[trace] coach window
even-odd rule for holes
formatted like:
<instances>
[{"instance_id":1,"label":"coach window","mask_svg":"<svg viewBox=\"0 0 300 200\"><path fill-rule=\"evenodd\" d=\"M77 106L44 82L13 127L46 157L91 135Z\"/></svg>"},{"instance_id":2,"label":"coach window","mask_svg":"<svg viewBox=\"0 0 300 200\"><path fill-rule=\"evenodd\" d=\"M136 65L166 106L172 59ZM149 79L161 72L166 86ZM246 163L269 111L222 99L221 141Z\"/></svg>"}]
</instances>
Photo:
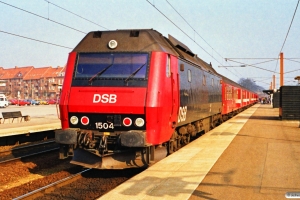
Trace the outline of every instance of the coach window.
<instances>
[{"instance_id":1,"label":"coach window","mask_svg":"<svg viewBox=\"0 0 300 200\"><path fill-rule=\"evenodd\" d=\"M166 76L169 77L170 77L171 72L170 71L170 55L167 55L166 68Z\"/></svg>"},{"instance_id":2,"label":"coach window","mask_svg":"<svg viewBox=\"0 0 300 200\"><path fill-rule=\"evenodd\" d=\"M211 86L214 86L214 79L212 77L211 82Z\"/></svg>"},{"instance_id":3,"label":"coach window","mask_svg":"<svg viewBox=\"0 0 300 200\"><path fill-rule=\"evenodd\" d=\"M191 70L188 70L188 80L190 83L192 79Z\"/></svg>"},{"instance_id":4,"label":"coach window","mask_svg":"<svg viewBox=\"0 0 300 200\"><path fill-rule=\"evenodd\" d=\"M203 79L202 82L205 87L206 84L206 77L207 76L203 75Z\"/></svg>"}]
</instances>

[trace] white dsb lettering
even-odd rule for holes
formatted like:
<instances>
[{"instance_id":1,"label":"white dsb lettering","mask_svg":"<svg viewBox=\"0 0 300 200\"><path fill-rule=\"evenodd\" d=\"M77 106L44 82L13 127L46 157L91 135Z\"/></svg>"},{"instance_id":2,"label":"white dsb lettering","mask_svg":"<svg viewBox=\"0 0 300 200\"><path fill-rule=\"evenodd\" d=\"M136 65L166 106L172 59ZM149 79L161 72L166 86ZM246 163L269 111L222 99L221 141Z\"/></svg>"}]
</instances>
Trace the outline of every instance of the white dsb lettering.
<instances>
[{"instance_id":1,"label":"white dsb lettering","mask_svg":"<svg viewBox=\"0 0 300 200\"><path fill-rule=\"evenodd\" d=\"M178 123L181 122L185 121L186 120L187 112L187 106L183 106L185 107L181 107L179 108Z\"/></svg>"},{"instance_id":2,"label":"white dsb lettering","mask_svg":"<svg viewBox=\"0 0 300 200\"><path fill-rule=\"evenodd\" d=\"M117 95L115 94L101 94L103 95L98 94L94 94L93 101L93 103L100 103L98 102L105 103L116 103L117 101Z\"/></svg>"}]
</instances>

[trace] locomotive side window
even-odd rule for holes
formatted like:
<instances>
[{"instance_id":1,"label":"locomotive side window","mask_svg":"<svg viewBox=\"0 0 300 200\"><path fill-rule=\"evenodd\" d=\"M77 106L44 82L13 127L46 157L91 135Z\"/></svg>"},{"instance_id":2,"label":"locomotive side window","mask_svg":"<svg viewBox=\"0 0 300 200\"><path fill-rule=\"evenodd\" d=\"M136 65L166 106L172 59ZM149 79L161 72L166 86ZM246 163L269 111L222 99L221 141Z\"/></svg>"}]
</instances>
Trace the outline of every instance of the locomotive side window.
<instances>
[{"instance_id":1,"label":"locomotive side window","mask_svg":"<svg viewBox=\"0 0 300 200\"><path fill-rule=\"evenodd\" d=\"M188 73L188 81L191 82L192 80L191 70L189 68Z\"/></svg>"},{"instance_id":2,"label":"locomotive side window","mask_svg":"<svg viewBox=\"0 0 300 200\"><path fill-rule=\"evenodd\" d=\"M206 83L206 77L207 76L203 75L202 83L205 87Z\"/></svg>"},{"instance_id":3,"label":"locomotive side window","mask_svg":"<svg viewBox=\"0 0 300 200\"><path fill-rule=\"evenodd\" d=\"M140 86L145 86L147 82L148 68L148 64L149 54L145 53L80 53L78 56L77 61L74 72L72 85L75 86Z\"/></svg>"},{"instance_id":4,"label":"locomotive side window","mask_svg":"<svg viewBox=\"0 0 300 200\"><path fill-rule=\"evenodd\" d=\"M169 77L171 76L170 63L170 55L167 55L166 68L166 76Z\"/></svg>"},{"instance_id":5,"label":"locomotive side window","mask_svg":"<svg viewBox=\"0 0 300 200\"><path fill-rule=\"evenodd\" d=\"M214 86L214 79L212 77L211 82L211 86Z\"/></svg>"}]
</instances>

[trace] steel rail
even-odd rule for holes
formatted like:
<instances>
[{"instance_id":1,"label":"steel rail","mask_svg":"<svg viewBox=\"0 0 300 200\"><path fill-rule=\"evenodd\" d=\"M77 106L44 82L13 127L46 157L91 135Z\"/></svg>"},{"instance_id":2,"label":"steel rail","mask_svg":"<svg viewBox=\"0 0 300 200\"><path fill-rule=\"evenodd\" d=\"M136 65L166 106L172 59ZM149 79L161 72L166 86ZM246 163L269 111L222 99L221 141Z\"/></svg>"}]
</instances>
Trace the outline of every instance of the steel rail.
<instances>
[{"instance_id":1,"label":"steel rail","mask_svg":"<svg viewBox=\"0 0 300 200\"><path fill-rule=\"evenodd\" d=\"M17 150L24 149L30 147L39 146L44 144L55 143L55 140L53 139L49 139L49 142L48 140L40 143L37 143L25 145L15 147L12 149L1 151L0 152L0 153L4 153Z\"/></svg>"},{"instance_id":2,"label":"steel rail","mask_svg":"<svg viewBox=\"0 0 300 200\"><path fill-rule=\"evenodd\" d=\"M0 160L0 164L9 162L20 159L28 157L35 155L41 154L57 150L60 148L58 147L56 148L51 149L43 151L42 151L35 153L28 154L23 156L17 157L16 157L9 159L1 161Z\"/></svg>"},{"instance_id":3,"label":"steel rail","mask_svg":"<svg viewBox=\"0 0 300 200\"><path fill-rule=\"evenodd\" d=\"M83 171L71 176L65 178L38 189L23 195L15 198L12 200L20 200L20 199L24 200L28 199L29 200L42 196L46 193L48 193L55 190L56 188L61 187L75 181L76 180L80 178L82 174L86 172L91 170L92 169L87 169Z\"/></svg>"}]
</instances>

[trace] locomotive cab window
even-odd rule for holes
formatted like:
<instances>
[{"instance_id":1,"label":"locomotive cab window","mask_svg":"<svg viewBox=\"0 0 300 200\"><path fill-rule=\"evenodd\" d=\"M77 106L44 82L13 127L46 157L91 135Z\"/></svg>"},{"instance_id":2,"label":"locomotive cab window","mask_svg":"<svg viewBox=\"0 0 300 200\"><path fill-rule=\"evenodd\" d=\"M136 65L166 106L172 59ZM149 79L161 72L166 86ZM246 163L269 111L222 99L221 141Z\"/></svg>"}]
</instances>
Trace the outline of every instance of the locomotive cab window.
<instances>
[{"instance_id":1,"label":"locomotive cab window","mask_svg":"<svg viewBox=\"0 0 300 200\"><path fill-rule=\"evenodd\" d=\"M125 86L146 86L147 82L148 71L148 67L149 53L79 53L75 69L73 76L72 86Z\"/></svg>"}]
</instances>

